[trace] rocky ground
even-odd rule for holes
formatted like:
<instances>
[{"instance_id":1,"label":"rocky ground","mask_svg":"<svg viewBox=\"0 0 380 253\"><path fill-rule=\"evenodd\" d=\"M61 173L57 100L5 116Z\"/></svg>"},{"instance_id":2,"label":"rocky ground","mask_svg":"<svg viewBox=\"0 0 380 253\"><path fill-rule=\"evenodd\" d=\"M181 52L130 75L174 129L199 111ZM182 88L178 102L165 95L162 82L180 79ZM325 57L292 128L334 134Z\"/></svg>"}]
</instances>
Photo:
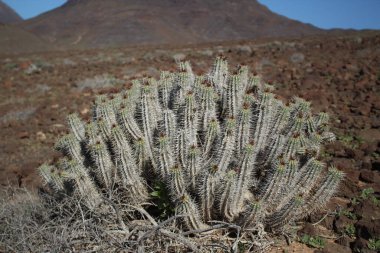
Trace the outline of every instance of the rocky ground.
<instances>
[{"instance_id":1,"label":"rocky ground","mask_svg":"<svg viewBox=\"0 0 380 253\"><path fill-rule=\"evenodd\" d=\"M298 234L299 239L287 246L283 239L274 245L272 252L375 252L380 249L380 88L380 34L372 32L361 32L344 36L307 38L303 39L247 42L237 44L201 45L194 48L182 48L164 47L159 49L141 48L77 51L25 55L0 58L0 178L2 186L10 184L20 187L38 187L41 183L35 169L44 162L48 162L59 157L52 147L58 137L66 131L65 116L70 112L78 112L85 118L90 116L91 101L96 93L109 92L128 83L130 79L144 75L150 75L158 77L159 71L175 68L175 61L186 59L191 61L196 71L201 71L208 68L218 54L224 54L232 65L243 63L277 87L277 93L285 98L300 96L311 101L315 110L330 112L333 129L337 136L337 141L324 149L323 156L326 163L333 164L346 173L346 177L339 191L329 204L327 209L321 208L322 213L313 215L301 224L303 228Z\"/></svg>"}]
</instances>

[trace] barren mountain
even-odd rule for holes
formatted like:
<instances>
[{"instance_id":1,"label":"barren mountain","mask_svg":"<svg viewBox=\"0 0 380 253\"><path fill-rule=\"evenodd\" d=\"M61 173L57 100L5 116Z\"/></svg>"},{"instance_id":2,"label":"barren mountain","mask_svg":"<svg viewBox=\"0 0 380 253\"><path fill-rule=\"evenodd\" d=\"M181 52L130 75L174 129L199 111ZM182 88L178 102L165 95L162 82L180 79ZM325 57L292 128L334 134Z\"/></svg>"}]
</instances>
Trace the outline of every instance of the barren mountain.
<instances>
[{"instance_id":1,"label":"barren mountain","mask_svg":"<svg viewBox=\"0 0 380 253\"><path fill-rule=\"evenodd\" d=\"M8 24L12 23L16 23L22 21L22 18L12 9L8 6L1 0L0 1L0 23Z\"/></svg>"},{"instance_id":2,"label":"barren mountain","mask_svg":"<svg viewBox=\"0 0 380 253\"><path fill-rule=\"evenodd\" d=\"M132 0L70 0L62 6L23 23L22 27L58 45L70 45L70 47L95 47L152 44L186 44L216 41L232 41L268 37L308 35L323 32L318 28L277 15L255 0L234 0L230 1L218 0Z\"/></svg>"},{"instance_id":3,"label":"barren mountain","mask_svg":"<svg viewBox=\"0 0 380 253\"><path fill-rule=\"evenodd\" d=\"M0 24L0 54L5 54L10 55L8 54L28 53L44 51L51 50L54 46L42 40L37 36L21 28L12 25Z\"/></svg>"}]
</instances>

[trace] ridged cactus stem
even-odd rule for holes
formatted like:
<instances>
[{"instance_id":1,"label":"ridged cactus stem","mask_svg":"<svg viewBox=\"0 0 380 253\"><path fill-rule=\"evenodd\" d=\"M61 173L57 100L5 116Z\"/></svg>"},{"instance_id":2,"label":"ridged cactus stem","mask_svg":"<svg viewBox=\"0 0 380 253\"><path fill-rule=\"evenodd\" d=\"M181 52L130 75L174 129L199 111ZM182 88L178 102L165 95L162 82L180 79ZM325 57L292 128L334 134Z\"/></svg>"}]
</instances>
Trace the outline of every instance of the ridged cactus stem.
<instances>
[{"instance_id":1,"label":"ridged cactus stem","mask_svg":"<svg viewBox=\"0 0 380 253\"><path fill-rule=\"evenodd\" d=\"M58 170L56 167L45 164L42 164L39 169L39 173L46 183L56 191L63 191L64 189L64 179L63 174L64 172Z\"/></svg>"},{"instance_id":2,"label":"ridged cactus stem","mask_svg":"<svg viewBox=\"0 0 380 253\"><path fill-rule=\"evenodd\" d=\"M228 218L226 219L230 221L233 220L235 213L239 210L235 210L231 207L231 203L235 200L231 198L231 194L233 197L235 190L236 186L234 184L234 180L236 176L236 172L232 170L226 174L223 185L224 186L223 191L220 198L220 212L222 216Z\"/></svg>"},{"instance_id":3,"label":"ridged cactus stem","mask_svg":"<svg viewBox=\"0 0 380 253\"><path fill-rule=\"evenodd\" d=\"M143 138L143 134L135 120L133 111L131 111L131 108L128 108L127 105L122 105L121 108L118 119L125 132L127 133L136 141L139 139Z\"/></svg>"},{"instance_id":4,"label":"ridged cactus stem","mask_svg":"<svg viewBox=\"0 0 380 253\"><path fill-rule=\"evenodd\" d=\"M218 169L218 165L211 165L211 168L209 168L210 172L203 176L203 179L202 184L200 188L201 206L201 214L203 214L203 220L207 221L212 220L213 212L213 206L215 201L216 193L216 181L218 178L216 175Z\"/></svg>"},{"instance_id":5,"label":"ridged cactus stem","mask_svg":"<svg viewBox=\"0 0 380 253\"><path fill-rule=\"evenodd\" d=\"M190 146L189 151L189 156L187 165L186 169L187 173L187 177L189 181L190 185L189 184L190 189L195 190L197 186L197 181L198 175L200 172L202 168L201 167L201 162L200 149L195 145L197 144L194 144Z\"/></svg>"},{"instance_id":6,"label":"ridged cactus stem","mask_svg":"<svg viewBox=\"0 0 380 253\"><path fill-rule=\"evenodd\" d=\"M105 144L100 141L99 141L91 146L90 147L90 151L95 164L96 165L95 170L99 180L104 184L106 188L111 189L112 186L114 182L114 177L115 173L114 166L111 160L110 154L109 154L105 145Z\"/></svg>"},{"instance_id":7,"label":"ridged cactus stem","mask_svg":"<svg viewBox=\"0 0 380 253\"><path fill-rule=\"evenodd\" d=\"M89 209L94 210L102 203L102 197L98 192L94 183L91 179L86 170L83 166L75 161L69 161L67 165L69 173L72 174L69 176L75 180L76 189L81 197L85 202L86 205Z\"/></svg>"},{"instance_id":8,"label":"ridged cactus stem","mask_svg":"<svg viewBox=\"0 0 380 253\"><path fill-rule=\"evenodd\" d=\"M257 150L258 151L262 150L264 144L268 137L268 133L270 128L270 123L269 125L272 115L273 111L272 104L272 97L273 95L267 92L264 92L258 106L260 108L254 135L254 140L256 144Z\"/></svg>"},{"instance_id":9,"label":"ridged cactus stem","mask_svg":"<svg viewBox=\"0 0 380 253\"><path fill-rule=\"evenodd\" d=\"M170 98L170 92L172 88L172 78L168 72L162 72L161 75L161 81L158 92L160 101L163 109L166 110L169 108Z\"/></svg>"},{"instance_id":10,"label":"ridged cactus stem","mask_svg":"<svg viewBox=\"0 0 380 253\"><path fill-rule=\"evenodd\" d=\"M248 143L245 147L244 154L237 170L237 177L234 181L234 186L232 191L230 191L229 197L228 208L229 212L235 217L240 213L243 208L243 203L245 199L249 188L253 185L252 174L255 170L255 165L253 162L252 155L254 151L254 143Z\"/></svg>"},{"instance_id":11,"label":"ridged cactus stem","mask_svg":"<svg viewBox=\"0 0 380 253\"><path fill-rule=\"evenodd\" d=\"M174 201L175 201L181 197L185 192L186 194L186 187L184 179L183 168L180 167L180 165L176 164L170 169L169 181L170 179L170 188Z\"/></svg>"},{"instance_id":12,"label":"ridged cactus stem","mask_svg":"<svg viewBox=\"0 0 380 253\"><path fill-rule=\"evenodd\" d=\"M245 211L240 219L242 224L243 224L243 227L250 227L255 223L259 223L263 222L262 219L262 208L263 210L261 203L254 201L252 203L248 205L249 206L245 208Z\"/></svg>"},{"instance_id":13,"label":"ridged cactus stem","mask_svg":"<svg viewBox=\"0 0 380 253\"><path fill-rule=\"evenodd\" d=\"M205 142L203 151L204 155L204 157L207 157L209 154L217 137L220 135L220 128L219 123L216 118L212 118L208 123L207 130L205 136Z\"/></svg>"},{"instance_id":14,"label":"ridged cactus stem","mask_svg":"<svg viewBox=\"0 0 380 253\"><path fill-rule=\"evenodd\" d=\"M81 147L79 141L75 138L74 134L68 134L66 135L60 139L56 145L57 150L61 151L69 156L73 159L76 159L79 163L83 163L83 159Z\"/></svg>"},{"instance_id":15,"label":"ridged cactus stem","mask_svg":"<svg viewBox=\"0 0 380 253\"><path fill-rule=\"evenodd\" d=\"M184 219L183 217L184 222L189 229L197 230L201 229L205 229L209 226L203 222L199 214L197 205L192 201L190 196L188 194L184 193L179 200L179 203L177 207L177 213L180 214L185 215Z\"/></svg>"},{"instance_id":16,"label":"ridged cactus stem","mask_svg":"<svg viewBox=\"0 0 380 253\"><path fill-rule=\"evenodd\" d=\"M237 139L236 146L236 153L238 154L242 154L246 145L247 145L250 140L250 136L251 122L252 118L251 115L250 104L246 102L246 103L243 104L243 108L240 112L237 122L237 132L236 141Z\"/></svg>"},{"instance_id":17,"label":"ridged cactus stem","mask_svg":"<svg viewBox=\"0 0 380 253\"><path fill-rule=\"evenodd\" d=\"M301 218L313 212L318 209L320 209L325 206L328 201L333 195L336 191L339 185L339 183L343 177L343 173L339 171L334 167L329 169L329 170L327 175L322 182L323 182L319 187L314 194L313 194L307 199L306 203L302 208L302 214Z\"/></svg>"},{"instance_id":18,"label":"ridged cactus stem","mask_svg":"<svg viewBox=\"0 0 380 253\"><path fill-rule=\"evenodd\" d=\"M218 57L215 62L212 70L210 75L213 82L215 84L216 88L218 91L222 91L223 89L226 85L228 78L228 65L226 60L222 57Z\"/></svg>"},{"instance_id":19,"label":"ridged cactus stem","mask_svg":"<svg viewBox=\"0 0 380 253\"><path fill-rule=\"evenodd\" d=\"M72 114L67 117L68 122L69 126L78 141L83 141L85 137L85 126L83 122L82 122L77 114Z\"/></svg>"},{"instance_id":20,"label":"ridged cactus stem","mask_svg":"<svg viewBox=\"0 0 380 253\"><path fill-rule=\"evenodd\" d=\"M164 110L163 113L163 119L160 123L159 127L159 131L163 132L165 136L169 139L170 143L171 146L174 147L177 140L177 138L176 134L177 130L176 119L174 114L172 110Z\"/></svg>"},{"instance_id":21,"label":"ridged cactus stem","mask_svg":"<svg viewBox=\"0 0 380 253\"><path fill-rule=\"evenodd\" d=\"M296 209L298 207L301 205L302 201L301 199L293 198L293 199L280 209L267 216L265 219L265 223L270 230L275 231L282 227L285 223L286 224L292 219Z\"/></svg>"},{"instance_id":22,"label":"ridged cactus stem","mask_svg":"<svg viewBox=\"0 0 380 253\"><path fill-rule=\"evenodd\" d=\"M236 122L235 118L231 117L227 119L224 127L223 136L222 142L217 154L216 160L217 162L218 169L217 174L223 173L226 171L229 163L233 154L235 143L236 137L235 128Z\"/></svg>"},{"instance_id":23,"label":"ridged cactus stem","mask_svg":"<svg viewBox=\"0 0 380 253\"><path fill-rule=\"evenodd\" d=\"M136 163L134 158L132 149L129 144L122 131L119 126L113 126L111 133L112 140L114 152L116 157L116 166L121 176L122 181L125 187L133 192L134 199L142 200L147 197L147 190L143 183L144 181L140 176L141 172Z\"/></svg>"},{"instance_id":24,"label":"ridged cactus stem","mask_svg":"<svg viewBox=\"0 0 380 253\"><path fill-rule=\"evenodd\" d=\"M157 165L155 159L153 155L153 131L155 124L156 120L153 117L153 109L148 95L146 91L141 95L142 99L141 106L141 110L143 129L145 140L146 149L148 153L148 155L151 160L152 164L154 168L157 168Z\"/></svg>"},{"instance_id":25,"label":"ridged cactus stem","mask_svg":"<svg viewBox=\"0 0 380 253\"><path fill-rule=\"evenodd\" d=\"M158 142L159 142L158 157L159 169L159 173L163 179L165 179L171 174L170 169L174 167L175 166L173 156L174 158L174 155L171 149L169 139L165 134L160 134Z\"/></svg>"}]
</instances>

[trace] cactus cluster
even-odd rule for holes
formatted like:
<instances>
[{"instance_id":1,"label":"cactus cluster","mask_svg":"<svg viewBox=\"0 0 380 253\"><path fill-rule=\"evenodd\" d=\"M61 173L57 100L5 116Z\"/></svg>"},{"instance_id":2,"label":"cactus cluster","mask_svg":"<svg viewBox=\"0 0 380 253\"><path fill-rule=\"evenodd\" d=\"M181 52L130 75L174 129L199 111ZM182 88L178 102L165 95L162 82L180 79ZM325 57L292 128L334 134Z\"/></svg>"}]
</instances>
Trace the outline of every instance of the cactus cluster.
<instances>
[{"instance_id":1,"label":"cactus cluster","mask_svg":"<svg viewBox=\"0 0 380 253\"><path fill-rule=\"evenodd\" d=\"M180 62L178 72L161 72L160 79L148 78L132 81L130 85L119 93L98 96L94 102L92 119L85 124L75 113L67 117L71 132L59 140L56 147L65 156L54 165L42 165L39 170L45 181L53 191L67 197L76 198L91 211L101 210L107 198L111 199L117 189L119 200L137 206L150 201L153 183L159 181L164 184L170 197L170 206L182 217L181 228L187 230L207 229L212 221L217 220L235 224L245 228L253 228L259 225L271 231L280 231L284 226L321 208L335 192L343 175L335 167L326 168L325 164L318 160L321 144L335 139L328 127L328 117L327 113L312 114L309 102L296 97L286 104L273 93L273 87L265 83L257 76L250 74L246 66L240 66L230 73L226 59L218 56L210 71L202 75L196 75L188 62Z\"/></svg>"}]
</instances>

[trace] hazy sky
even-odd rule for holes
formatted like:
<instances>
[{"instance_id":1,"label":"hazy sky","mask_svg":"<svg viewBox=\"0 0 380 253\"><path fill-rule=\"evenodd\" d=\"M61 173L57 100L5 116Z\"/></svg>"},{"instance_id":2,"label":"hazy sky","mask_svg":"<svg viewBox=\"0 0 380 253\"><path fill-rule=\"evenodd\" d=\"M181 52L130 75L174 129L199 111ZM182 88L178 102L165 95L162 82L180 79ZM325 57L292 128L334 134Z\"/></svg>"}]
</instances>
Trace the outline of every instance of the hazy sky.
<instances>
[{"instance_id":1,"label":"hazy sky","mask_svg":"<svg viewBox=\"0 0 380 253\"><path fill-rule=\"evenodd\" d=\"M309 23L321 28L340 28L369 29L380 29L380 0L257 0L261 3L267 6L273 11L287 17ZM25 19L35 16L43 12L50 10L63 4L66 0L2 0L5 2L20 14ZM183 0L187 2L192 0Z\"/></svg>"}]
</instances>

